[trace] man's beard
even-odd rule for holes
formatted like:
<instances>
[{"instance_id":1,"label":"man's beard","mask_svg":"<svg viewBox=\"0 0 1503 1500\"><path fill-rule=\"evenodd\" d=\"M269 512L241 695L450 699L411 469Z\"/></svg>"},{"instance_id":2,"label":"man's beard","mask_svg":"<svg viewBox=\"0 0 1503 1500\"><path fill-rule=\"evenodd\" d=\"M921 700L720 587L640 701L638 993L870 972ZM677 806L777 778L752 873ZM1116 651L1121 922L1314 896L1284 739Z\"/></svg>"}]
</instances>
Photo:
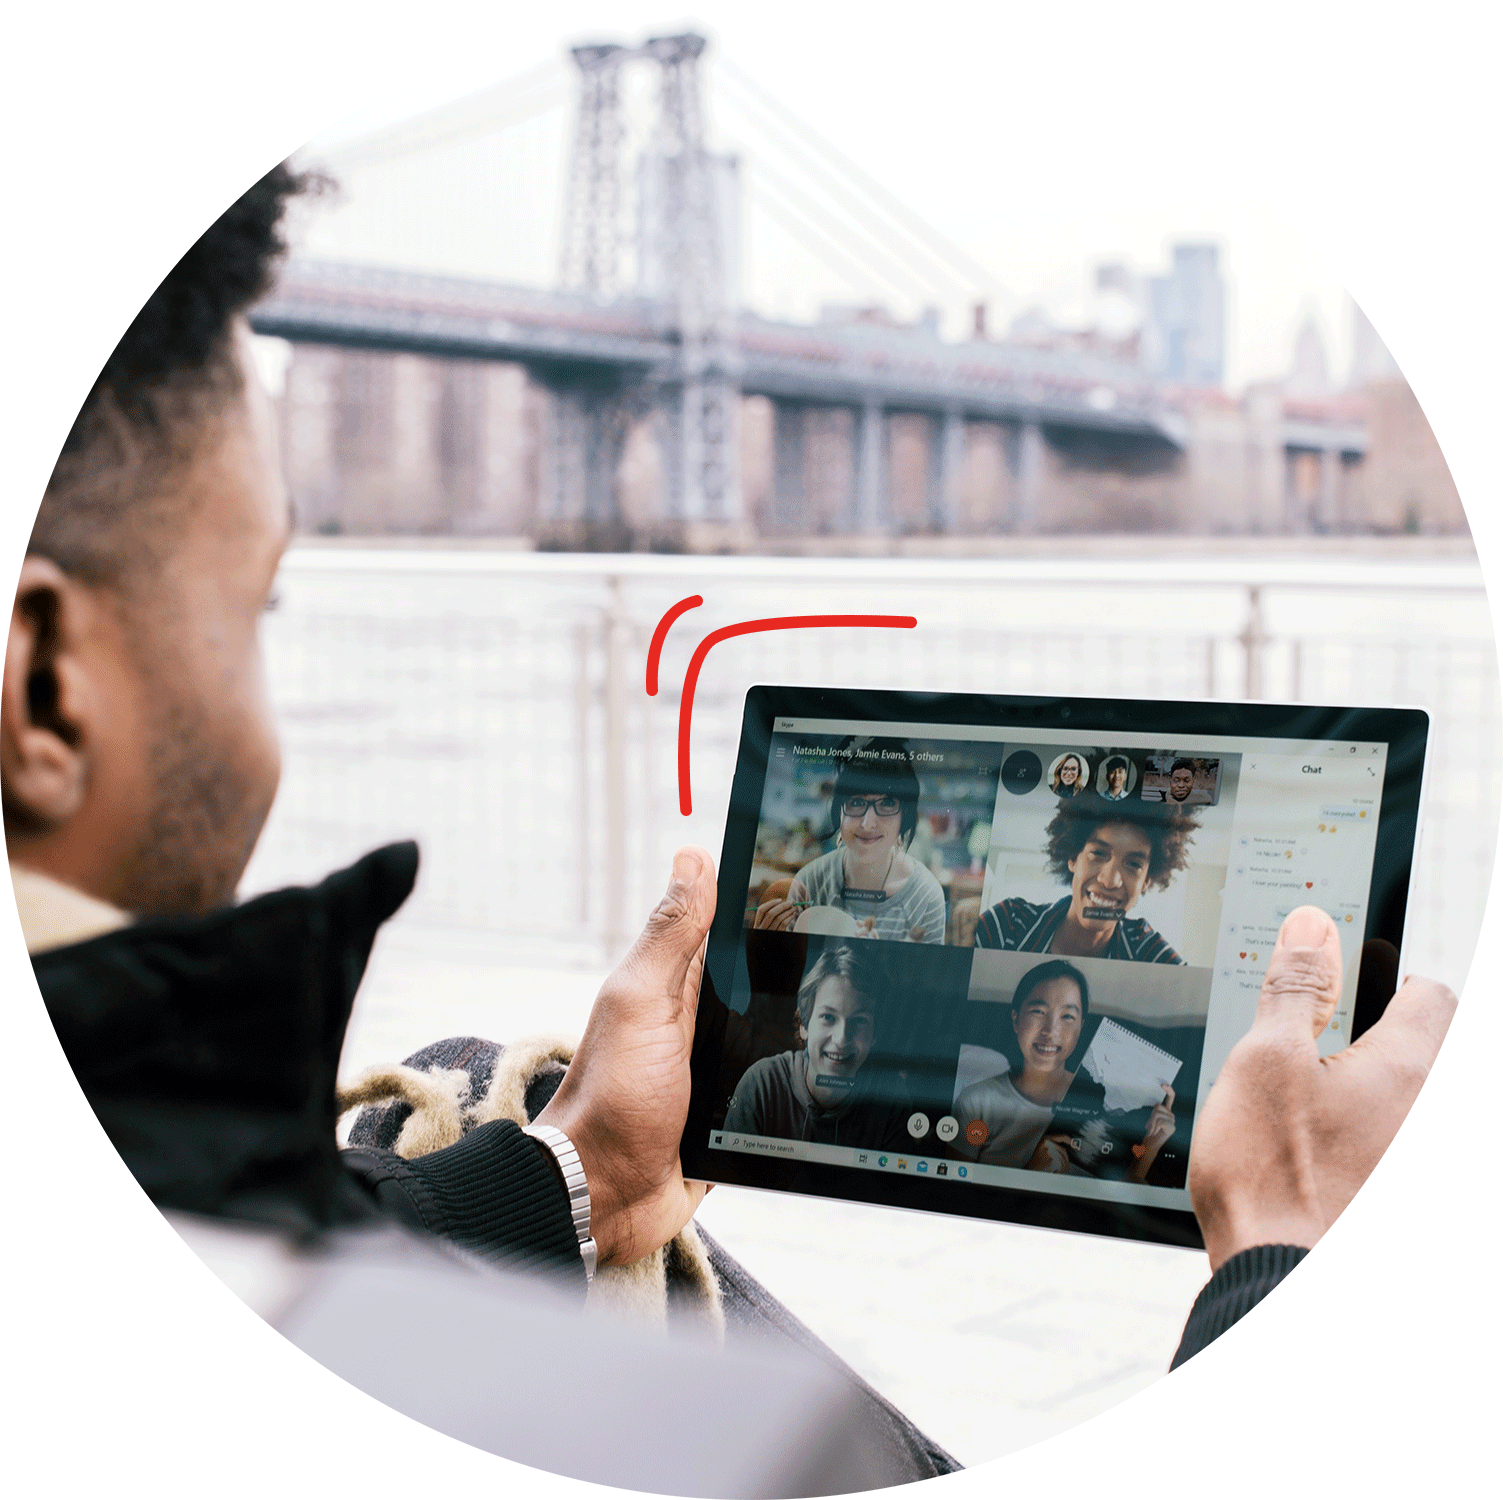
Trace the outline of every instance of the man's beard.
<instances>
[{"instance_id":1,"label":"man's beard","mask_svg":"<svg viewBox=\"0 0 1503 1500\"><path fill-rule=\"evenodd\" d=\"M124 871L120 904L137 914L193 914L230 903L271 807L250 785L234 751L206 736L202 715L167 695L159 675L153 672L152 699L157 710L150 759L150 805L142 822L143 834Z\"/></svg>"}]
</instances>

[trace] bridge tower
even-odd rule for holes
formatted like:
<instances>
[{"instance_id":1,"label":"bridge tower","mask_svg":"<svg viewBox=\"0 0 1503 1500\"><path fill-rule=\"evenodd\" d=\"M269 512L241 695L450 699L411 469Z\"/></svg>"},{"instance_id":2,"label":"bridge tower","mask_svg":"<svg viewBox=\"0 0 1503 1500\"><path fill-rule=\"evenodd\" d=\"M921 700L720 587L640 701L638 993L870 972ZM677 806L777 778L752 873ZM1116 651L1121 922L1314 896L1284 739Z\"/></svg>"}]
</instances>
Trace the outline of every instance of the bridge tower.
<instances>
[{"instance_id":1,"label":"bridge tower","mask_svg":"<svg viewBox=\"0 0 1503 1500\"><path fill-rule=\"evenodd\" d=\"M582 291L606 298L619 295L622 251L622 148L625 134L621 88L623 64L631 54L625 47L613 44L575 46L571 51L580 75L579 107L566 195L559 280L564 289Z\"/></svg>"},{"instance_id":2,"label":"bridge tower","mask_svg":"<svg viewBox=\"0 0 1503 1500\"><path fill-rule=\"evenodd\" d=\"M699 63L707 42L703 36L688 33L650 39L642 50L660 69L656 129L642 160L639 202L642 290L657 301L681 350L679 381L664 391L663 422L668 519L680 523L734 524L741 519L735 445L739 392L727 270L725 176L732 166L711 154L707 146Z\"/></svg>"},{"instance_id":3,"label":"bridge tower","mask_svg":"<svg viewBox=\"0 0 1503 1500\"><path fill-rule=\"evenodd\" d=\"M579 74L579 96L572 153L566 182L559 269L560 287L607 302L622 295L624 102L622 96L623 68L634 52L617 43L574 46L571 54ZM605 550L621 546L625 540L616 492L616 474L622 458L630 419L629 395L611 370L586 368L567 373L557 370L543 380L551 392L551 420L545 437L541 503L545 519L560 528L570 545Z\"/></svg>"},{"instance_id":4,"label":"bridge tower","mask_svg":"<svg viewBox=\"0 0 1503 1500\"><path fill-rule=\"evenodd\" d=\"M614 499L614 474L631 417L651 408L662 455L663 488L657 517L668 534L690 527L739 527L741 511L736 453L739 392L726 226L735 165L710 153L706 141L700 61L706 38L690 33L652 38L638 48L606 43L573 48L572 55L579 74L579 110L568 180L560 263L561 285L605 301L625 294L623 217L626 120L622 84L627 63L646 62L657 72L654 117L636 172L635 292L656 306L661 329L680 349L675 369L646 390L556 390L558 454L583 441L589 455L582 490L576 465L557 465L553 514L604 535L603 522L620 519Z\"/></svg>"}]
</instances>

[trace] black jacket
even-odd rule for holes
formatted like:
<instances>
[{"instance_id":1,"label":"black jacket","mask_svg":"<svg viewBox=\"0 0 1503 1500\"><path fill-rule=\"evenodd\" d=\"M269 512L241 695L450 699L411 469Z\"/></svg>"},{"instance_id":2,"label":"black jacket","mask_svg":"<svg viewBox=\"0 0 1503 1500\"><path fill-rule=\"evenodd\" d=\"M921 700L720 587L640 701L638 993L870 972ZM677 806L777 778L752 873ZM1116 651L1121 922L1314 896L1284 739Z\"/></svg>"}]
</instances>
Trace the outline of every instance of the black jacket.
<instances>
[{"instance_id":1,"label":"black jacket","mask_svg":"<svg viewBox=\"0 0 1503 1500\"><path fill-rule=\"evenodd\" d=\"M64 1051L109 1138L149 1197L160 1207L269 1225L303 1238L388 1217L441 1237L489 1260L555 1273L584 1291L585 1279L563 1185L546 1150L509 1121L485 1124L448 1149L407 1162L385 1149L338 1149L334 1090L338 1060L352 1005L377 930L410 894L418 866L415 844L380 849L315 887L281 890L200 918L151 918L85 942L34 956L35 975Z\"/></svg>"}]
</instances>

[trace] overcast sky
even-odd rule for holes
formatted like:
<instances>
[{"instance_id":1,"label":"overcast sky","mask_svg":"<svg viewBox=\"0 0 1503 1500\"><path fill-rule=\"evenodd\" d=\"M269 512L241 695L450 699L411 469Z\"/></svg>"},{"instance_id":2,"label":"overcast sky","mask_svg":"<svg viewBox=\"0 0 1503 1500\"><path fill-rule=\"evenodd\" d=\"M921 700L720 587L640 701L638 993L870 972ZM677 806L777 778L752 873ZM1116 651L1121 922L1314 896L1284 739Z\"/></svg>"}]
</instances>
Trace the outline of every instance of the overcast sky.
<instances>
[{"instance_id":1,"label":"overcast sky","mask_svg":"<svg viewBox=\"0 0 1503 1500\"><path fill-rule=\"evenodd\" d=\"M648 35L697 28L712 37L709 76L714 142L746 153L749 177L793 167L717 65L725 58L977 262L1017 299L992 301L1004 317L1019 304L1040 303L1065 321L1087 317L1091 268L1100 260L1125 259L1142 273L1162 270L1175 240L1213 240L1221 246L1229 290L1228 383L1233 387L1287 370L1297 329L1313 313L1325 337L1334 374L1345 375L1349 348L1349 304L1339 275L1304 237L1287 207L1291 174L1325 173L1340 192L1338 162L1294 162L1251 146L1244 127L1226 144L1214 61L1188 77L1181 62L1157 74L1144 61L1141 17L1085 6L1073 35L1028 10L980 6L814 6L769 0L754 7L707 0L686 16L635 3L564 2L511 18L505 28L374 87L368 104L319 138L327 144L548 65L572 41L601 38L634 41ZM505 184L504 216L472 223L469 234L487 237L494 273L545 280L556 252L560 168L567 144L567 107L516 129L498 150L493 180ZM851 301L854 278L794 241L755 192L747 194L744 288L752 304L784 316L807 317L822 301ZM1267 111L1296 110L1316 71L1269 77ZM961 333L968 294L954 287L945 301L946 333ZM477 260L457 225L447 247L451 269L466 269ZM921 294L890 290L886 300L911 313ZM354 231L323 233L326 250Z\"/></svg>"}]
</instances>

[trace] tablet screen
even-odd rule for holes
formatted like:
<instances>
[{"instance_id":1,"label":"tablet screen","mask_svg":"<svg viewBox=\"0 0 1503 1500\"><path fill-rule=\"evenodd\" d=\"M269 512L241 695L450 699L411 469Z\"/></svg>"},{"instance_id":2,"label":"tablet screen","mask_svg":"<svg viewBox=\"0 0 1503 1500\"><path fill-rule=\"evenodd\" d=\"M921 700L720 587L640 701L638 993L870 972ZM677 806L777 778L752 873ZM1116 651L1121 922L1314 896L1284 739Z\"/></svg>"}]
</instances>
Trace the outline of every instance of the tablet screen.
<instances>
[{"instance_id":1,"label":"tablet screen","mask_svg":"<svg viewBox=\"0 0 1503 1500\"><path fill-rule=\"evenodd\" d=\"M1318 1046L1329 1054L1353 1039L1364 944L1399 944L1418 804L1425 720L1421 712L1015 699L917 699L912 695L755 688L748 701L695 1054L695 1100L684 1150L689 1175L1194 1243L1185 1174L1197 1115L1227 1053L1249 1026L1280 922L1295 905L1317 904L1336 920L1347 965L1343 997Z\"/></svg>"}]
</instances>

